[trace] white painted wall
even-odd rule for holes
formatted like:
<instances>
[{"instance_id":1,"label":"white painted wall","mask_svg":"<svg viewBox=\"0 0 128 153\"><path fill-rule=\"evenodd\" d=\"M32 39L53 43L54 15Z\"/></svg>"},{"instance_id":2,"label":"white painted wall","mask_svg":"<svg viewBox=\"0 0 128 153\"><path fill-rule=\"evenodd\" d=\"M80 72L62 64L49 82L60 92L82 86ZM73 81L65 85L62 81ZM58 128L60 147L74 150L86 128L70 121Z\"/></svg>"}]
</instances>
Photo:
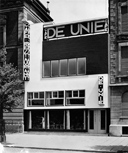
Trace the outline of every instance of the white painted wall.
<instances>
[{"instance_id":1,"label":"white painted wall","mask_svg":"<svg viewBox=\"0 0 128 153\"><path fill-rule=\"evenodd\" d=\"M86 91L86 105L84 106L80 106L78 107L81 108L108 108L110 107L108 97L108 74L91 75L67 77L46 78L42 78L42 51L43 31L43 24L41 23L37 23L39 24L34 24L30 26L30 81L26 82L25 83L25 109L32 109L32 107L27 107L27 92L33 92L38 91L36 92L45 91L50 91L69 90L74 90L85 89ZM102 106L101 107L98 103L98 76L104 76L104 105ZM73 107L69 106L68 106L64 106L62 107L69 108L75 108L79 106L74 106ZM34 107L37 109L43 109L40 107ZM53 108L53 107L54 106L50 107ZM51 108L49 107L48 107L49 109ZM56 107L59 108L61 107ZM48 108L43 108L46 109Z\"/></svg>"}]
</instances>

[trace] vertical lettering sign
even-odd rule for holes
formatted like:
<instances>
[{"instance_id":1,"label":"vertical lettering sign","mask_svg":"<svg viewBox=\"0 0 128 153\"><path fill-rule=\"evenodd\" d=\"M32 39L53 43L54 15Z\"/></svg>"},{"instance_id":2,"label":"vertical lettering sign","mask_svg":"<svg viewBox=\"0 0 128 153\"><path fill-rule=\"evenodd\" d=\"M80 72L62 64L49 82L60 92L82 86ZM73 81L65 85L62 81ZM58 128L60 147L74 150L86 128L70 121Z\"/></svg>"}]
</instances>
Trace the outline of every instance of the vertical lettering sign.
<instances>
[{"instance_id":1,"label":"vertical lettering sign","mask_svg":"<svg viewBox=\"0 0 128 153\"><path fill-rule=\"evenodd\" d=\"M62 38L74 36L87 35L91 34L98 33L108 32L108 20L106 19L102 19L98 20L88 21L76 23L63 25L57 26L55 26L45 27L43 31L43 39L45 40L49 40Z\"/></svg>"},{"instance_id":2,"label":"vertical lettering sign","mask_svg":"<svg viewBox=\"0 0 128 153\"><path fill-rule=\"evenodd\" d=\"M104 92L103 88L104 80L103 76L99 76L98 79L98 99L99 105L103 105L104 103L104 95L103 97Z\"/></svg>"},{"instance_id":3,"label":"vertical lettering sign","mask_svg":"<svg viewBox=\"0 0 128 153\"><path fill-rule=\"evenodd\" d=\"M30 79L29 72L30 74L30 25L29 24L25 24L24 27L24 31L23 46L23 80L25 81L29 81Z\"/></svg>"}]
</instances>

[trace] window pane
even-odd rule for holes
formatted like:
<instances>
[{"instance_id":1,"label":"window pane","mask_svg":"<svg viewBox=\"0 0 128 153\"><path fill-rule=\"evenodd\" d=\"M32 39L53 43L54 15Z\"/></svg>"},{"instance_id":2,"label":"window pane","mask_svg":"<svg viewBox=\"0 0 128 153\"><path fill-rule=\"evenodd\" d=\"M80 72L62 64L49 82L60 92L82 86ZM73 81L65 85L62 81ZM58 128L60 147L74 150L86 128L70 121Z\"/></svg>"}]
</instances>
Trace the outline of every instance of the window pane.
<instances>
[{"instance_id":1,"label":"window pane","mask_svg":"<svg viewBox=\"0 0 128 153\"><path fill-rule=\"evenodd\" d=\"M55 91L54 93L53 91L53 96L54 98L57 97L57 91Z\"/></svg>"},{"instance_id":2,"label":"window pane","mask_svg":"<svg viewBox=\"0 0 128 153\"><path fill-rule=\"evenodd\" d=\"M59 72L59 64L58 60L54 61L51 61L52 69L52 75L53 77L58 76Z\"/></svg>"},{"instance_id":3,"label":"window pane","mask_svg":"<svg viewBox=\"0 0 128 153\"><path fill-rule=\"evenodd\" d=\"M60 75L62 76L66 76L67 74L67 69L68 71L67 64L67 59L63 59L65 60L60 60Z\"/></svg>"},{"instance_id":4,"label":"window pane","mask_svg":"<svg viewBox=\"0 0 128 153\"><path fill-rule=\"evenodd\" d=\"M95 111L91 110L90 110L89 114L90 112L90 117L89 122L90 124L89 125L90 129L94 129L94 112Z\"/></svg>"},{"instance_id":5,"label":"window pane","mask_svg":"<svg viewBox=\"0 0 128 153\"><path fill-rule=\"evenodd\" d=\"M122 46L121 49L121 57L124 59L128 58L128 46Z\"/></svg>"},{"instance_id":6,"label":"window pane","mask_svg":"<svg viewBox=\"0 0 128 153\"><path fill-rule=\"evenodd\" d=\"M33 99L33 93L31 92L32 93L28 93L28 99Z\"/></svg>"},{"instance_id":7,"label":"window pane","mask_svg":"<svg viewBox=\"0 0 128 153\"><path fill-rule=\"evenodd\" d=\"M76 59L69 59L69 75L76 75Z\"/></svg>"},{"instance_id":8,"label":"window pane","mask_svg":"<svg viewBox=\"0 0 128 153\"><path fill-rule=\"evenodd\" d=\"M101 110L101 130L105 130L105 120L106 122L105 117L105 110Z\"/></svg>"},{"instance_id":9,"label":"window pane","mask_svg":"<svg viewBox=\"0 0 128 153\"><path fill-rule=\"evenodd\" d=\"M83 99L81 98L82 99L76 98L77 99L74 98L72 99L67 99L67 105L84 105L84 97Z\"/></svg>"},{"instance_id":10,"label":"window pane","mask_svg":"<svg viewBox=\"0 0 128 153\"><path fill-rule=\"evenodd\" d=\"M66 91L66 97L72 97L72 91Z\"/></svg>"},{"instance_id":11,"label":"window pane","mask_svg":"<svg viewBox=\"0 0 128 153\"><path fill-rule=\"evenodd\" d=\"M86 58L78 58L78 74L85 74L86 72Z\"/></svg>"},{"instance_id":12,"label":"window pane","mask_svg":"<svg viewBox=\"0 0 128 153\"><path fill-rule=\"evenodd\" d=\"M38 93L34 93L34 98L38 98Z\"/></svg>"},{"instance_id":13,"label":"window pane","mask_svg":"<svg viewBox=\"0 0 128 153\"><path fill-rule=\"evenodd\" d=\"M44 98L44 92L40 92L39 94L39 98Z\"/></svg>"},{"instance_id":14,"label":"window pane","mask_svg":"<svg viewBox=\"0 0 128 153\"><path fill-rule=\"evenodd\" d=\"M63 99L51 99L47 100L47 106L56 105L63 105Z\"/></svg>"},{"instance_id":15,"label":"window pane","mask_svg":"<svg viewBox=\"0 0 128 153\"><path fill-rule=\"evenodd\" d=\"M59 91L59 98L63 98L64 96L64 92L63 91Z\"/></svg>"},{"instance_id":16,"label":"window pane","mask_svg":"<svg viewBox=\"0 0 128 153\"><path fill-rule=\"evenodd\" d=\"M32 100L32 105L44 105L44 100Z\"/></svg>"},{"instance_id":17,"label":"window pane","mask_svg":"<svg viewBox=\"0 0 128 153\"><path fill-rule=\"evenodd\" d=\"M0 27L0 46L3 46L3 27Z\"/></svg>"},{"instance_id":18,"label":"window pane","mask_svg":"<svg viewBox=\"0 0 128 153\"><path fill-rule=\"evenodd\" d=\"M121 17L122 25L121 23L122 31L123 32L128 32L128 19L127 21L128 17L128 11L127 6L122 6L121 9Z\"/></svg>"},{"instance_id":19,"label":"window pane","mask_svg":"<svg viewBox=\"0 0 128 153\"><path fill-rule=\"evenodd\" d=\"M128 46L122 46L121 49L121 74L126 75L128 74L127 71L128 73Z\"/></svg>"},{"instance_id":20,"label":"window pane","mask_svg":"<svg viewBox=\"0 0 128 153\"><path fill-rule=\"evenodd\" d=\"M52 93L50 92L46 92L46 98L52 98Z\"/></svg>"},{"instance_id":21,"label":"window pane","mask_svg":"<svg viewBox=\"0 0 128 153\"><path fill-rule=\"evenodd\" d=\"M46 61L46 63L45 61L43 65L44 67L44 71L43 69L44 75L44 77L50 77L51 75L51 70L50 61Z\"/></svg>"},{"instance_id":22,"label":"window pane","mask_svg":"<svg viewBox=\"0 0 128 153\"><path fill-rule=\"evenodd\" d=\"M79 90L79 97L85 97L85 90Z\"/></svg>"},{"instance_id":23,"label":"window pane","mask_svg":"<svg viewBox=\"0 0 128 153\"><path fill-rule=\"evenodd\" d=\"M28 104L29 106L32 105L32 100L28 100Z\"/></svg>"},{"instance_id":24,"label":"window pane","mask_svg":"<svg viewBox=\"0 0 128 153\"><path fill-rule=\"evenodd\" d=\"M124 103L128 103L128 92L125 92L122 97L122 102Z\"/></svg>"},{"instance_id":25,"label":"window pane","mask_svg":"<svg viewBox=\"0 0 128 153\"><path fill-rule=\"evenodd\" d=\"M73 97L78 97L78 91L73 91Z\"/></svg>"}]
</instances>

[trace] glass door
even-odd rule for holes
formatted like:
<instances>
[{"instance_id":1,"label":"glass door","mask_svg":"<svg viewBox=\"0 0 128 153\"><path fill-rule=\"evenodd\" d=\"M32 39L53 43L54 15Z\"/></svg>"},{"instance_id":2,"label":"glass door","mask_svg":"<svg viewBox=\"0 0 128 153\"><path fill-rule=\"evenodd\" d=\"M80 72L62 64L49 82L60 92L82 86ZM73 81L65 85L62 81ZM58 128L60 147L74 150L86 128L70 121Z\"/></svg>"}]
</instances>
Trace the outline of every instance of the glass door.
<instances>
[{"instance_id":1,"label":"glass door","mask_svg":"<svg viewBox=\"0 0 128 153\"><path fill-rule=\"evenodd\" d=\"M96 110L92 109L88 111L88 118L89 116L88 125L88 132L90 133L99 134L106 133L107 122L106 111L107 110Z\"/></svg>"}]
</instances>

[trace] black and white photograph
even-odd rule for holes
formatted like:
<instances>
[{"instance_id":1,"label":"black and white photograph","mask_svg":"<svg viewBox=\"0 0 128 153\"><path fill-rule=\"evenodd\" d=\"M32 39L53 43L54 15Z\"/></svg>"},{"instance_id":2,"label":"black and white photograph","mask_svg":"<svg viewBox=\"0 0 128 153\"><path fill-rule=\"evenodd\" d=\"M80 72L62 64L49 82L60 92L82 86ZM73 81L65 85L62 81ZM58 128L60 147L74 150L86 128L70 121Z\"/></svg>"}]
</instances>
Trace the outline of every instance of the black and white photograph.
<instances>
[{"instance_id":1,"label":"black and white photograph","mask_svg":"<svg viewBox=\"0 0 128 153\"><path fill-rule=\"evenodd\" d=\"M0 153L80 153L84 152L91 153L128 153L128 0L0 0Z\"/></svg>"}]
</instances>

